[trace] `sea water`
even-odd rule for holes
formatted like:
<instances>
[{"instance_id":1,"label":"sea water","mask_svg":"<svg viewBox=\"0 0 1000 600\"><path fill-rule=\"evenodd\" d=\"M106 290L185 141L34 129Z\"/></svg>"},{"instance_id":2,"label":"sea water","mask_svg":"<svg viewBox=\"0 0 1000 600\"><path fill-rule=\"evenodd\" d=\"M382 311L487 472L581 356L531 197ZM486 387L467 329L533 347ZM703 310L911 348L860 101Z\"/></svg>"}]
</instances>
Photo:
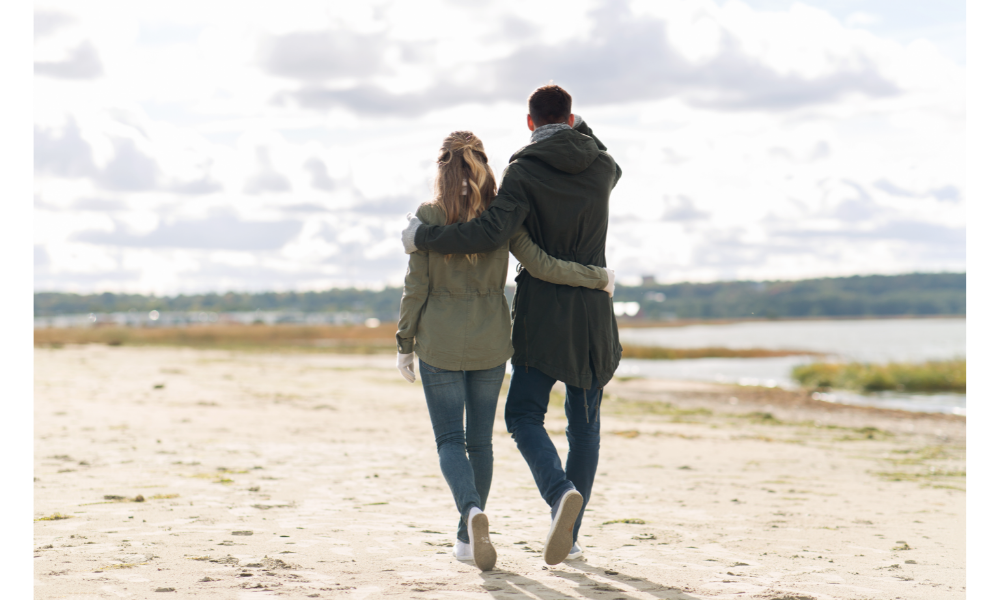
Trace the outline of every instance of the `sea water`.
<instances>
[{"instance_id":1,"label":"sea water","mask_svg":"<svg viewBox=\"0 0 1000 600\"><path fill-rule=\"evenodd\" d=\"M945 360L965 357L965 318L914 319L771 321L656 328L620 328L619 335L623 344L679 348L722 347L734 349L762 348L776 350L800 350L823 353L827 356L801 355L771 358L718 358L667 360L623 359L616 375L707 381L794 389L799 386L791 377L792 367L820 360L872 362ZM862 394L835 390L829 393L814 395L818 400L929 412L965 414L966 394L910 394L892 393Z\"/></svg>"}]
</instances>

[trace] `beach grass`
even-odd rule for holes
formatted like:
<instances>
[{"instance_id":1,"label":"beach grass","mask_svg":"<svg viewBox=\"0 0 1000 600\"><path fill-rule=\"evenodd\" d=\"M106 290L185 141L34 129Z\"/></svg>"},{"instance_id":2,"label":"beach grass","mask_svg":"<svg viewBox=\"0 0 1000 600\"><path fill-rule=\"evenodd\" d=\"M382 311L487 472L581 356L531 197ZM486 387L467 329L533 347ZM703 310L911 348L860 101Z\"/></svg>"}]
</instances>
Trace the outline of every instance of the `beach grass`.
<instances>
[{"instance_id":1,"label":"beach grass","mask_svg":"<svg viewBox=\"0 0 1000 600\"><path fill-rule=\"evenodd\" d=\"M861 363L838 363L820 362L794 367L791 376L806 388L835 388L866 392L889 391L914 392L966 392L966 361L961 359L942 361L929 361L918 363L893 363L883 364Z\"/></svg>"},{"instance_id":2,"label":"beach grass","mask_svg":"<svg viewBox=\"0 0 1000 600\"><path fill-rule=\"evenodd\" d=\"M41 347L57 347L73 344L104 344L112 346L180 346L204 348L246 350L261 349L296 349L370 354L395 351L396 323L387 323L374 327L359 325L247 325L237 324L178 327L108 327L35 329L34 344Z\"/></svg>"}]
</instances>

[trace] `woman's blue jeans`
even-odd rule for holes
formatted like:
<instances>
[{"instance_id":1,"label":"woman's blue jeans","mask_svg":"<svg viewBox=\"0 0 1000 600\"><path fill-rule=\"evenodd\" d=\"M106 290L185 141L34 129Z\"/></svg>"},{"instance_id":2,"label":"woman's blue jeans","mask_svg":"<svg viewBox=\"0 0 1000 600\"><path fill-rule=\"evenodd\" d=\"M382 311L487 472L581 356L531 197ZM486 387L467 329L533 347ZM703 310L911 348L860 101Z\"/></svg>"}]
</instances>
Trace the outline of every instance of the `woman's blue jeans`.
<instances>
[{"instance_id":1,"label":"woman's blue jeans","mask_svg":"<svg viewBox=\"0 0 1000 600\"><path fill-rule=\"evenodd\" d=\"M440 468L450 488L460 515L457 537L462 542L469 542L466 520L470 508L477 507L484 511L491 486L493 466L492 436L496 407L505 372L505 363L490 369L471 371L452 371L436 368L421 360L419 366L422 383L436 441Z\"/></svg>"}]
</instances>

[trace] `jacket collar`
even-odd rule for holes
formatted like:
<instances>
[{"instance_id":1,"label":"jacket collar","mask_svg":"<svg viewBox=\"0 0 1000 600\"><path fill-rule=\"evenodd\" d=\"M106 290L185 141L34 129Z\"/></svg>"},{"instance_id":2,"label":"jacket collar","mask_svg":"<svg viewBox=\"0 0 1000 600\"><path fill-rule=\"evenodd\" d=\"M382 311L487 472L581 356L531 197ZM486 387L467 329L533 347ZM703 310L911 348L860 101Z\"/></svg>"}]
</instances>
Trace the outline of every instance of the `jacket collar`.
<instances>
[{"instance_id":1,"label":"jacket collar","mask_svg":"<svg viewBox=\"0 0 1000 600\"><path fill-rule=\"evenodd\" d=\"M552 123L536 127L535 129L531 134L530 143L533 143L541 141L550 137L560 130L572 128L567 123Z\"/></svg>"}]
</instances>

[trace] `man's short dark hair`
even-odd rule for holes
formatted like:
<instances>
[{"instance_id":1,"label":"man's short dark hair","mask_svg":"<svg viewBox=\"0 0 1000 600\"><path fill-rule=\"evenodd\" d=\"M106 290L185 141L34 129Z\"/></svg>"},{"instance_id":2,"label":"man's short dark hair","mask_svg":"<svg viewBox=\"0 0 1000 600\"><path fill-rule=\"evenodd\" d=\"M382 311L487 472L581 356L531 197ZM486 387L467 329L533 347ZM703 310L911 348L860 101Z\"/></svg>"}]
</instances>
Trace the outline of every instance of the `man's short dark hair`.
<instances>
[{"instance_id":1,"label":"man's short dark hair","mask_svg":"<svg viewBox=\"0 0 1000 600\"><path fill-rule=\"evenodd\" d=\"M536 127L554 123L564 123L568 121L572 110L572 96L558 85L550 84L538 88L531 94L528 100L529 114Z\"/></svg>"}]
</instances>

